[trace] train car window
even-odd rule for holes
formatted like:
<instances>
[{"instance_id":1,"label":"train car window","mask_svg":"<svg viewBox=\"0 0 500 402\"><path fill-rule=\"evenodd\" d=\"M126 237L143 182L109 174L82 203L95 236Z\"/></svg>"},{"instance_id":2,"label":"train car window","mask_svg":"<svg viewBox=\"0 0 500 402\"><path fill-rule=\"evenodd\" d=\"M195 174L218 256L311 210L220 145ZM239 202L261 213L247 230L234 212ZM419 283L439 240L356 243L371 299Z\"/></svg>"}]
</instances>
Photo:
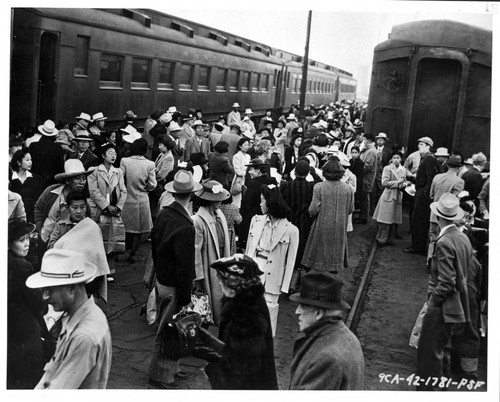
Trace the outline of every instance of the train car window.
<instances>
[{"instance_id":1,"label":"train car window","mask_svg":"<svg viewBox=\"0 0 500 402\"><path fill-rule=\"evenodd\" d=\"M229 70L225 69L218 68L217 71L216 90L219 91L226 91L227 87L228 71Z\"/></svg>"},{"instance_id":2,"label":"train car window","mask_svg":"<svg viewBox=\"0 0 500 402\"><path fill-rule=\"evenodd\" d=\"M186 64L180 64L179 79L179 89L184 90L191 90L193 87L193 74L194 66Z\"/></svg>"},{"instance_id":3,"label":"train car window","mask_svg":"<svg viewBox=\"0 0 500 402\"><path fill-rule=\"evenodd\" d=\"M122 78L123 56L114 55L112 54L102 53L101 57L100 66L100 87L103 88L109 87L112 88L122 87Z\"/></svg>"},{"instance_id":4,"label":"train car window","mask_svg":"<svg viewBox=\"0 0 500 402\"><path fill-rule=\"evenodd\" d=\"M286 84L286 88L289 89L290 85L290 72L287 72Z\"/></svg>"},{"instance_id":5,"label":"train car window","mask_svg":"<svg viewBox=\"0 0 500 402\"><path fill-rule=\"evenodd\" d=\"M276 69L274 70L273 83L273 88L277 87L276 86L277 81L278 77L278 70Z\"/></svg>"},{"instance_id":6,"label":"train car window","mask_svg":"<svg viewBox=\"0 0 500 402\"><path fill-rule=\"evenodd\" d=\"M260 81L260 74L258 73L251 73L251 88L252 92L257 92L259 91Z\"/></svg>"},{"instance_id":7,"label":"train car window","mask_svg":"<svg viewBox=\"0 0 500 402\"><path fill-rule=\"evenodd\" d=\"M292 93L296 93L297 91L297 83L298 79L295 77L293 77L292 82Z\"/></svg>"},{"instance_id":8,"label":"train car window","mask_svg":"<svg viewBox=\"0 0 500 402\"><path fill-rule=\"evenodd\" d=\"M159 77L157 87L159 89L173 89L173 85L174 63L165 61L159 61Z\"/></svg>"},{"instance_id":9,"label":"train car window","mask_svg":"<svg viewBox=\"0 0 500 402\"><path fill-rule=\"evenodd\" d=\"M241 90L244 91L249 91L250 85L250 80L251 76L250 72L241 72L242 78Z\"/></svg>"},{"instance_id":10,"label":"train car window","mask_svg":"<svg viewBox=\"0 0 500 402\"><path fill-rule=\"evenodd\" d=\"M77 76L87 76L89 47L90 37L77 35L76 48L75 60L74 75Z\"/></svg>"},{"instance_id":11,"label":"train car window","mask_svg":"<svg viewBox=\"0 0 500 402\"><path fill-rule=\"evenodd\" d=\"M261 79L261 92L268 92L269 82L269 75L267 74L262 74Z\"/></svg>"},{"instance_id":12,"label":"train car window","mask_svg":"<svg viewBox=\"0 0 500 402\"><path fill-rule=\"evenodd\" d=\"M307 93L311 93L312 91L312 80L308 80Z\"/></svg>"},{"instance_id":13,"label":"train car window","mask_svg":"<svg viewBox=\"0 0 500 402\"><path fill-rule=\"evenodd\" d=\"M229 87L230 91L237 91L239 90L240 72L240 71L235 70L231 70L229 73Z\"/></svg>"},{"instance_id":14,"label":"train car window","mask_svg":"<svg viewBox=\"0 0 500 402\"><path fill-rule=\"evenodd\" d=\"M317 83L318 82L314 81L312 83L312 92L315 93L317 92Z\"/></svg>"},{"instance_id":15,"label":"train car window","mask_svg":"<svg viewBox=\"0 0 500 402\"><path fill-rule=\"evenodd\" d=\"M149 88L151 65L151 60L147 59L137 58L132 58L132 69L131 88Z\"/></svg>"},{"instance_id":16,"label":"train car window","mask_svg":"<svg viewBox=\"0 0 500 402\"><path fill-rule=\"evenodd\" d=\"M198 90L209 90L210 74L211 71L210 67L200 66L199 65L198 80L198 87L197 85Z\"/></svg>"}]
</instances>

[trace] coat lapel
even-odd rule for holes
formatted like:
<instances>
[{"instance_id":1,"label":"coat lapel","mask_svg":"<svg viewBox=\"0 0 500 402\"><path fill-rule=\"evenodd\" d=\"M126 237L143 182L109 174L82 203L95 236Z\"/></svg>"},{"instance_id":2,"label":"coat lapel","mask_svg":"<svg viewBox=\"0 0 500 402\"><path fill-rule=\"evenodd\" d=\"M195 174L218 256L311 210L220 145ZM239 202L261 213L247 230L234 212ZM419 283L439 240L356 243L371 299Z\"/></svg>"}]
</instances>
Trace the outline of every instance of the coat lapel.
<instances>
[{"instance_id":1,"label":"coat lapel","mask_svg":"<svg viewBox=\"0 0 500 402\"><path fill-rule=\"evenodd\" d=\"M214 243L217 247L215 247L217 254L217 258L220 258L220 256L218 244L218 239L216 227L216 219L208 212L206 208L201 207L198 211L198 215L204 220L208 227L212 238Z\"/></svg>"},{"instance_id":2,"label":"coat lapel","mask_svg":"<svg viewBox=\"0 0 500 402\"><path fill-rule=\"evenodd\" d=\"M275 248L283 237L287 230L289 226L289 222L285 219L281 219L278 224L278 226L274 235L273 238L271 246L271 252Z\"/></svg>"}]
</instances>

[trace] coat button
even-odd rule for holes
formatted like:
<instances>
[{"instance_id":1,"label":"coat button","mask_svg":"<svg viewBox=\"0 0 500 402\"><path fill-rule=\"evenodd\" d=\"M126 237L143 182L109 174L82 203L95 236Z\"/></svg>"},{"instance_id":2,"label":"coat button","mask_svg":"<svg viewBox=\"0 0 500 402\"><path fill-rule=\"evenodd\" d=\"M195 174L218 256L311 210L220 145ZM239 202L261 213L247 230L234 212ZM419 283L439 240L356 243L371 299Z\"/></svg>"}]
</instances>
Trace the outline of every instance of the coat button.
<instances>
[{"instance_id":1,"label":"coat button","mask_svg":"<svg viewBox=\"0 0 500 402\"><path fill-rule=\"evenodd\" d=\"M271 275L270 271L269 273L268 271L268 275Z\"/></svg>"}]
</instances>

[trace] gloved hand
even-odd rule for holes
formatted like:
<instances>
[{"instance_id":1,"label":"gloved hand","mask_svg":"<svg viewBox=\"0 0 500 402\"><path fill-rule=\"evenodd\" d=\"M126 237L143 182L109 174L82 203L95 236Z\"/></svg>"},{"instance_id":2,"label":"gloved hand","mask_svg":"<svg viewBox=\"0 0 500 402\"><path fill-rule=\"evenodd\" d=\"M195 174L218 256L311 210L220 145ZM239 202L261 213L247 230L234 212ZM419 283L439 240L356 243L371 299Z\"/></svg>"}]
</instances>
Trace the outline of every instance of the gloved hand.
<instances>
[{"instance_id":1,"label":"gloved hand","mask_svg":"<svg viewBox=\"0 0 500 402\"><path fill-rule=\"evenodd\" d=\"M222 358L219 354L212 349L208 347L204 346L196 346L193 350L193 356L207 361L209 362L213 362L218 360Z\"/></svg>"}]
</instances>

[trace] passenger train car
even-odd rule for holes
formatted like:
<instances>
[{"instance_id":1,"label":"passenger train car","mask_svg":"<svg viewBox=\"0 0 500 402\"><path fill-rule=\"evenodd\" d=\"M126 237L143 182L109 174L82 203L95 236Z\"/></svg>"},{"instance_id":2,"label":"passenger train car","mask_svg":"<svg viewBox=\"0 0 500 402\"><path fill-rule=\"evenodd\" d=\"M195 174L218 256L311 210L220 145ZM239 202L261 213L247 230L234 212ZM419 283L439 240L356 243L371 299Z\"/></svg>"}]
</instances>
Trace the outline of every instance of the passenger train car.
<instances>
[{"instance_id":1,"label":"passenger train car","mask_svg":"<svg viewBox=\"0 0 500 402\"><path fill-rule=\"evenodd\" d=\"M490 142L491 90L492 32L478 27L447 20L431 20L412 22L394 26L388 40L376 46L374 52L372 75L369 96L366 131L374 133L386 132L392 142L408 147L409 153L417 148L417 139L424 136L431 136L436 147L446 147L453 152L460 152L467 158L473 153L481 151L489 155Z\"/></svg>"},{"instance_id":2,"label":"passenger train car","mask_svg":"<svg viewBox=\"0 0 500 402\"><path fill-rule=\"evenodd\" d=\"M81 9L15 8L12 13L11 86L10 122L11 129L32 126L47 119L72 121L82 111L92 114L102 110L108 117L108 126L123 121L124 111L132 109L143 121L153 110L174 105L185 114L189 108L200 108L207 119L213 119L218 115L228 113L233 102L239 102L243 108L251 107L256 115L263 114L266 109L286 108L299 99L302 63L299 56L212 28L152 10L140 9ZM319 104L345 99L355 100L356 81L350 73L331 66L310 60L306 104Z\"/></svg>"}]
</instances>

